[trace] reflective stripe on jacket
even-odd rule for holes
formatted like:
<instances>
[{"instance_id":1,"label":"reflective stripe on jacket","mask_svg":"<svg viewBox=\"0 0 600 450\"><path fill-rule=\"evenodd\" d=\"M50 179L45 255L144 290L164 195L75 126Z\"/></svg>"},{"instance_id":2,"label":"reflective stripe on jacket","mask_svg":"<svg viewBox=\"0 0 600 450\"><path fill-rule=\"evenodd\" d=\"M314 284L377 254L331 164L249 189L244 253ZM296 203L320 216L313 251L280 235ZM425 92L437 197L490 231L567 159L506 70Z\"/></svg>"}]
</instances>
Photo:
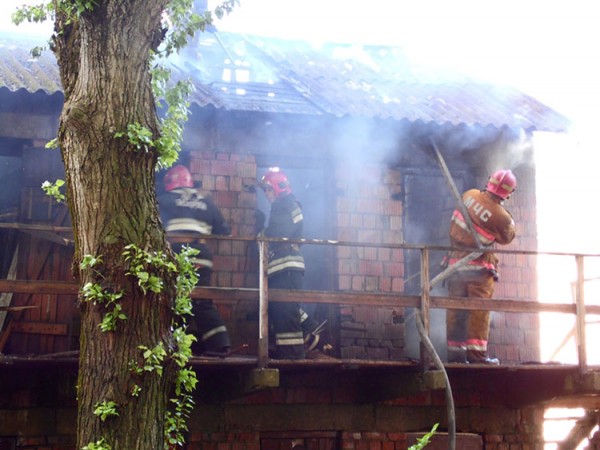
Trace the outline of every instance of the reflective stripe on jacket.
<instances>
[{"instance_id":1,"label":"reflective stripe on jacket","mask_svg":"<svg viewBox=\"0 0 600 450\"><path fill-rule=\"evenodd\" d=\"M515 236L515 225L511 215L494 196L486 191L471 189L464 193L462 199L471 219L480 242L486 248L490 248L494 243L505 244L511 243ZM451 246L475 248L478 246L466 223L462 214L459 210L455 210L451 217L450 236ZM489 251L465 265L461 270L477 270L486 269L492 271L497 271L498 258ZM467 255L469 251L456 250L450 253L449 264L453 264Z\"/></svg>"},{"instance_id":2,"label":"reflective stripe on jacket","mask_svg":"<svg viewBox=\"0 0 600 450\"><path fill-rule=\"evenodd\" d=\"M264 232L265 237L272 237L296 239L301 239L303 236L303 216L301 206L292 194L290 194L277 198L272 204L267 227ZM295 270L304 271L305 267L304 259L300 250L299 245L291 243L281 242L273 242L269 244L269 260L267 272L270 275L286 270Z\"/></svg>"},{"instance_id":3,"label":"reflective stripe on jacket","mask_svg":"<svg viewBox=\"0 0 600 450\"><path fill-rule=\"evenodd\" d=\"M222 214L210 197L204 195L195 188L181 188L161 194L158 198L161 220L165 229L169 233L191 234L196 235L197 239L192 239L187 243L192 247L197 249L201 252L193 258L193 263L198 266L212 267L212 253L204 241L199 238L208 235L229 235L231 231Z\"/></svg>"}]
</instances>

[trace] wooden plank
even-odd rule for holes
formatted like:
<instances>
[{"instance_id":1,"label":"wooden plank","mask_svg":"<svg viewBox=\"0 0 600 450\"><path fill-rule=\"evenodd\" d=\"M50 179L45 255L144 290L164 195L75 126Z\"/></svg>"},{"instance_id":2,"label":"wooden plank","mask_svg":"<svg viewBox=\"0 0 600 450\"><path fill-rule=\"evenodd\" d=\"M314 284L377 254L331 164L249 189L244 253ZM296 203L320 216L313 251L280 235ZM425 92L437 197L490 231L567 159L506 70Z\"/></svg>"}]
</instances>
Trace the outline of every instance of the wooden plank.
<instances>
[{"instance_id":1,"label":"wooden plank","mask_svg":"<svg viewBox=\"0 0 600 450\"><path fill-rule=\"evenodd\" d=\"M72 235L72 227L58 226L49 225L41 224L28 224L13 222L4 222L0 224L0 228L7 229L14 229L26 231L43 231L55 233L68 233Z\"/></svg>"},{"instance_id":2,"label":"wooden plank","mask_svg":"<svg viewBox=\"0 0 600 450\"><path fill-rule=\"evenodd\" d=\"M29 251L26 258L19 258L24 260L17 270L24 271L26 279L38 279L42 276L44 267L52 251L54 246L50 245L34 246L29 245ZM10 337L13 325L21 319L26 310L21 310L13 313L9 316L7 324L0 334L0 353L3 351ZM61 208L58 212L52 224L58 226L63 224L68 218L68 208ZM21 339L19 342L19 347L26 352L34 351L36 350L27 348L29 343L27 339ZM34 297L30 294L23 303L29 306ZM30 272L29 265L33 262L37 263L32 268L33 272ZM21 245L19 245L19 254L22 255ZM28 240L30 245L33 238L33 237ZM38 254L34 255L35 250ZM22 238L20 241L25 242Z\"/></svg>"},{"instance_id":3,"label":"wooden plank","mask_svg":"<svg viewBox=\"0 0 600 450\"><path fill-rule=\"evenodd\" d=\"M17 322L13 324L12 329L13 332L19 332L29 334L54 335L67 335L67 324L61 324L42 322Z\"/></svg>"},{"instance_id":4,"label":"wooden plank","mask_svg":"<svg viewBox=\"0 0 600 450\"><path fill-rule=\"evenodd\" d=\"M15 279L16 277L17 262L18 252L18 244L14 251L7 276L8 279ZM13 293L0 293L0 307L6 307L10 306L13 297ZM6 312L0 314L0 331L4 328L4 324L6 317ZM0 309L0 311L11 311L8 309Z\"/></svg>"},{"instance_id":5,"label":"wooden plank","mask_svg":"<svg viewBox=\"0 0 600 450\"><path fill-rule=\"evenodd\" d=\"M419 308L421 300L419 296L409 296L398 294L340 291L292 291L272 289L269 292L269 301L335 304L349 304L375 306L398 306ZM572 303L545 303L498 298L494 299L486 299L440 296L430 296L430 308L439 309L456 309L502 311L518 313L528 313L551 312L575 314L576 310L576 305ZM0 292L56 294L69 295L77 295L79 288L75 282L19 280L10 280L0 279ZM212 299L216 301L258 301L259 295L259 289L247 288L196 287L192 293L192 299ZM586 305L586 314L600 314L600 305Z\"/></svg>"},{"instance_id":6,"label":"wooden plank","mask_svg":"<svg viewBox=\"0 0 600 450\"><path fill-rule=\"evenodd\" d=\"M28 306L0 306L0 311L10 311L8 312L20 311L26 309L39 308L39 306L37 305L32 305Z\"/></svg>"},{"instance_id":7,"label":"wooden plank","mask_svg":"<svg viewBox=\"0 0 600 450\"><path fill-rule=\"evenodd\" d=\"M72 282L56 281L17 280L0 280L0 292L9 292L23 294L52 294L77 295L79 288L77 284Z\"/></svg>"},{"instance_id":8,"label":"wooden plank","mask_svg":"<svg viewBox=\"0 0 600 450\"><path fill-rule=\"evenodd\" d=\"M74 240L60 236L59 234L45 231L25 230L24 232L36 237L47 240L54 243L65 246L70 246L74 244Z\"/></svg>"},{"instance_id":9,"label":"wooden plank","mask_svg":"<svg viewBox=\"0 0 600 450\"><path fill-rule=\"evenodd\" d=\"M258 368L262 369L266 367L268 360L268 348L269 332L268 311L269 293L267 280L268 276L267 272L268 266L268 244L263 242L258 242L259 254L259 326L258 349Z\"/></svg>"},{"instance_id":10,"label":"wooden plank","mask_svg":"<svg viewBox=\"0 0 600 450\"><path fill-rule=\"evenodd\" d=\"M430 275L429 270L429 253L427 249L423 249L421 252L421 269L420 267L422 291L421 294L420 311L417 311L417 316L415 320L422 321L424 337L422 337L420 344L420 356L421 370L424 372L430 367L432 359L428 351L424 341L428 339L430 334L430 301L431 303L430 292L431 288L429 284Z\"/></svg>"},{"instance_id":11,"label":"wooden plank","mask_svg":"<svg viewBox=\"0 0 600 450\"><path fill-rule=\"evenodd\" d=\"M585 322L586 314L586 307L584 299L584 263L583 256L576 254L577 280L575 292L576 313L576 333L577 341L578 359L581 373L584 373L587 369L586 332L586 326Z\"/></svg>"}]
</instances>

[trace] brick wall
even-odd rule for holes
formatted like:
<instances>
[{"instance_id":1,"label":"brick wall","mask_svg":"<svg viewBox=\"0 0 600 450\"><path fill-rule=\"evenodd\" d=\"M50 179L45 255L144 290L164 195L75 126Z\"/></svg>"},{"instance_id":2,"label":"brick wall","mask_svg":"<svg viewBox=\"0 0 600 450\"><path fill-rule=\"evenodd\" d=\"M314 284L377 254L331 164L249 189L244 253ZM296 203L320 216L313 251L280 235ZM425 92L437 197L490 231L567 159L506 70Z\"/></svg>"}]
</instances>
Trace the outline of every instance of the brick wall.
<instances>
[{"instance_id":1,"label":"brick wall","mask_svg":"<svg viewBox=\"0 0 600 450\"><path fill-rule=\"evenodd\" d=\"M190 155L190 169L195 181L202 182L202 189L211 194L215 203L220 209L232 229L232 236L254 236L256 200L256 193L251 191L247 186L254 186L256 182L256 163L254 155L220 152L192 151ZM225 287L246 287L250 284L256 285L256 275L249 273L249 244L242 241L221 241L211 243L214 251L214 285Z\"/></svg>"},{"instance_id":2,"label":"brick wall","mask_svg":"<svg viewBox=\"0 0 600 450\"><path fill-rule=\"evenodd\" d=\"M365 246L337 246L334 252L337 286L340 291L404 293L406 271L404 250L396 248L374 248L372 244L398 244L404 241L403 219L404 207L402 201L391 197L403 186L402 172L379 164L362 164L358 166L340 160L335 167L335 233L339 241L365 243ZM246 188L256 183L257 165L254 155L229 152L191 151L190 167L195 179L202 182L203 189L210 192L231 226L234 235L251 236L255 233L255 209L257 205L257 193ZM339 356L343 358L376 359L401 359L405 354L404 310L400 308L369 308L361 306L341 305L339 309ZM490 335L490 354L507 363L539 360L539 325L537 315L493 312ZM238 241L214 242L215 256L214 284L218 286L235 287L258 287L256 258L249 243ZM501 279L496 285L494 297L530 300L537 299L536 260L534 256L499 253ZM519 189L506 204L517 224L517 237L511 245L499 249L536 249L535 207L535 180L533 171L523 169L518 173ZM241 317L253 314L253 305L222 302L219 306L220 312L233 330L253 333L253 324ZM444 236L448 225L443 222ZM248 343L248 339L240 338L240 342Z\"/></svg>"},{"instance_id":3,"label":"brick wall","mask_svg":"<svg viewBox=\"0 0 600 450\"><path fill-rule=\"evenodd\" d=\"M400 173L375 164L357 166L341 162L336 168L336 184L337 238L341 241L375 244L398 244L402 242L402 204L390 197L400 184ZM402 359L405 341L404 312L402 308L340 305L340 357L345 358L370 359ZM404 276L403 253L402 249L347 246L337 247L338 288L342 291L377 292L402 292L404 288Z\"/></svg>"},{"instance_id":4,"label":"brick wall","mask_svg":"<svg viewBox=\"0 0 600 450\"><path fill-rule=\"evenodd\" d=\"M539 316L535 314L493 312L489 340L489 352L506 364L535 361L540 361L539 336ZM535 204L535 176L532 170L523 169L516 171L518 182L517 190L506 203L506 207L512 214L516 224L517 234L514 241L506 246L498 246L498 248L509 250L524 250L533 251L537 249L537 224ZM537 281L537 257L533 255L505 254L498 253L500 273L500 279L495 288L494 297L530 301L538 301Z\"/></svg>"}]
</instances>

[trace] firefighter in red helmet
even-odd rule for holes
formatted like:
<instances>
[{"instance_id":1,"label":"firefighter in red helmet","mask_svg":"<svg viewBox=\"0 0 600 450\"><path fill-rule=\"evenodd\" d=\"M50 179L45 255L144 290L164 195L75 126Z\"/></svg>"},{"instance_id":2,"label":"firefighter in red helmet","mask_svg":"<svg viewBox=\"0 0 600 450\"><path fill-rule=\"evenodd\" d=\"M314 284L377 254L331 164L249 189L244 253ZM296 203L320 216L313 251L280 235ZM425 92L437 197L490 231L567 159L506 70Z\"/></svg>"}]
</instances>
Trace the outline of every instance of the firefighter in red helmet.
<instances>
[{"instance_id":1,"label":"firefighter in red helmet","mask_svg":"<svg viewBox=\"0 0 600 450\"><path fill-rule=\"evenodd\" d=\"M164 178L165 193L158 196L158 200L162 221L172 247L175 252L180 252L185 245L196 249L200 252L192 259L198 275L198 286L209 286L213 267L212 252L202 236L214 234L219 235L229 235L230 229L212 199L195 188L191 172L184 165L177 165L169 169ZM230 339L226 326L211 300L194 301L192 306L193 320L190 328L198 340L192 344L193 354L224 355L230 350Z\"/></svg>"},{"instance_id":2,"label":"firefighter in red helmet","mask_svg":"<svg viewBox=\"0 0 600 450\"><path fill-rule=\"evenodd\" d=\"M269 316L274 336L275 347L272 356L281 359L302 359L306 357L306 351L314 350L319 342L319 333L323 330L324 322L320 325L303 310L298 303L272 302L269 305ZM263 234L267 237L284 237L296 240L303 238L303 216L301 206L294 196L287 176L277 168L270 168L259 184L271 206L268 223ZM295 290L302 289L305 266L304 259L298 244L278 242L269 244L268 279L269 288Z\"/></svg>"},{"instance_id":3,"label":"firefighter in red helmet","mask_svg":"<svg viewBox=\"0 0 600 450\"><path fill-rule=\"evenodd\" d=\"M456 248L465 247L472 249L478 247L478 243L487 249L496 244L506 245L512 242L515 236L515 223L510 213L503 206L503 202L509 198L516 188L517 180L511 170L503 169L495 172L490 176L484 190L472 189L465 192L462 199L478 237L474 237L460 210L456 209L452 215L449 235L451 246ZM486 311L448 310L446 318L448 355L449 362L459 362L493 364L500 364L498 359L489 357L487 352L490 312ZM485 251L477 258L459 267L447 280L449 297L459 297L491 298L494 290L494 282L498 280L498 258L491 251ZM449 256L448 265L455 264L471 252L467 250L452 250Z\"/></svg>"}]
</instances>

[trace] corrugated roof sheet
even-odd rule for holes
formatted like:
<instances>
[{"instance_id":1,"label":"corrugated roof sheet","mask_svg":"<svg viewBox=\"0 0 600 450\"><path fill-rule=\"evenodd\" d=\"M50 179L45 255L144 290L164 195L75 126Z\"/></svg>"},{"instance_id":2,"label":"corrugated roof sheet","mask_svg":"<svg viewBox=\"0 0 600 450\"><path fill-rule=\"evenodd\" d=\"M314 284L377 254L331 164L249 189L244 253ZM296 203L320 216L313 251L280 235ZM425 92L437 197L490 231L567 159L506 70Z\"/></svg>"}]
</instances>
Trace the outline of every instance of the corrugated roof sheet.
<instances>
[{"instance_id":1,"label":"corrugated roof sheet","mask_svg":"<svg viewBox=\"0 0 600 450\"><path fill-rule=\"evenodd\" d=\"M344 44L322 44L219 32L202 34L189 49L170 59L175 78L190 78L196 89L190 101L201 106L211 105L223 110L319 115L347 116L444 123L519 128L561 132L569 126L568 119L535 99L509 87L477 83L458 74L436 73L410 63L401 48ZM52 52L46 51L38 59L33 59L28 51L37 44L25 39L0 35L0 86L14 91L23 88L31 92L42 90L50 94L61 90L58 68Z\"/></svg>"}]
</instances>

